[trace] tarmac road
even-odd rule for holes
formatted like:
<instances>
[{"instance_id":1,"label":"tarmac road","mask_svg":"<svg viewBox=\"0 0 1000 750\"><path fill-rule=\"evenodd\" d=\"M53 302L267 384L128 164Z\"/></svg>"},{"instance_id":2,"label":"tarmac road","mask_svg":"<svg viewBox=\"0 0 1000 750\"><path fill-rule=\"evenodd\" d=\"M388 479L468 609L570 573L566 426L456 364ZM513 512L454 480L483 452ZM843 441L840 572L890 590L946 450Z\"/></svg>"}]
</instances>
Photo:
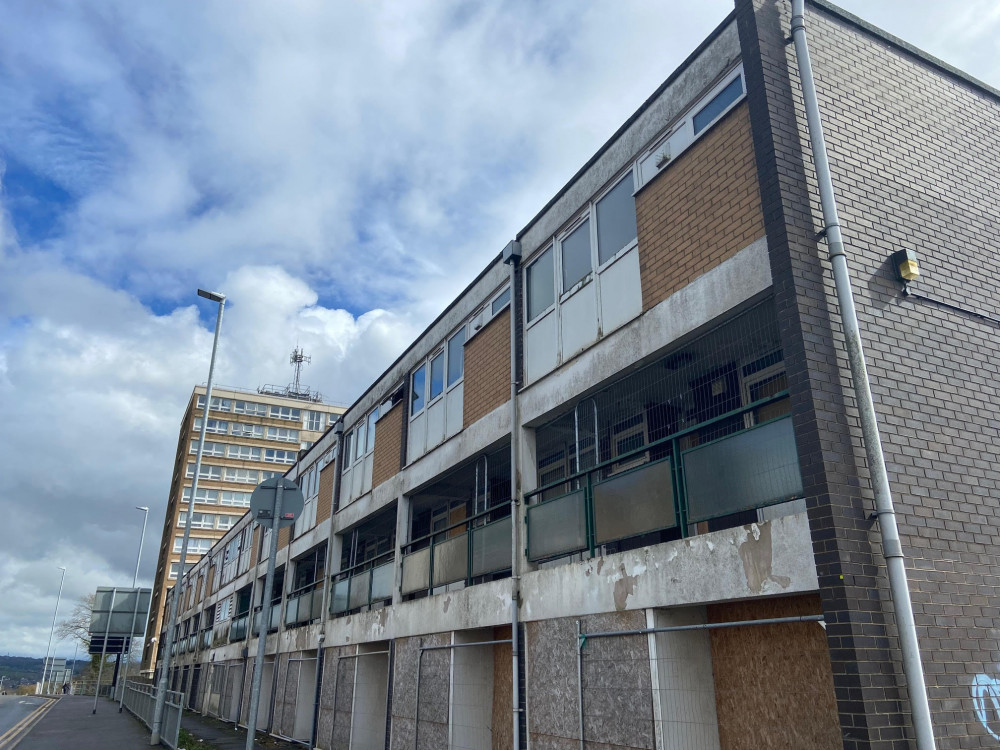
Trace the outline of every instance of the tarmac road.
<instances>
[{"instance_id":1,"label":"tarmac road","mask_svg":"<svg viewBox=\"0 0 1000 750\"><path fill-rule=\"evenodd\" d=\"M14 746L23 735L25 730L52 704L51 700L37 696L27 696L8 695L0 697L0 750L4 750Z\"/></svg>"}]
</instances>

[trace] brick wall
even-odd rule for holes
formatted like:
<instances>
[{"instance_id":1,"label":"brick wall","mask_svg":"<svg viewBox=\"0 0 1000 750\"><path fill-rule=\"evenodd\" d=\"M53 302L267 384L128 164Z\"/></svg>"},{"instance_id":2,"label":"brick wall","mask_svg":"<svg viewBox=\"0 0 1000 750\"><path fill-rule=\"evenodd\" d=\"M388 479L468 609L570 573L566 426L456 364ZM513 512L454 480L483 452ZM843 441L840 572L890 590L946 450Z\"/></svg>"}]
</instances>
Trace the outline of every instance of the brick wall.
<instances>
[{"instance_id":1,"label":"brick wall","mask_svg":"<svg viewBox=\"0 0 1000 750\"><path fill-rule=\"evenodd\" d=\"M1000 128L1000 99L822 7L810 4L807 11L810 47L862 334L904 551L939 749L980 746L994 742L975 715L971 686L977 675L998 679L1000 572L995 526L1000 415L996 376L1000 368L995 326L900 293L887 260L892 251L907 247L919 252L923 274L913 290L995 317L1000 316L995 280L979 271L990 268L1000 241ZM737 7L775 291L794 410L793 416L807 499L845 748L906 748L912 731L877 522L870 521L872 498L826 247L815 239L822 225L793 49L784 42L789 27L788 6L759 0L738 0Z\"/></svg>"},{"instance_id":2,"label":"brick wall","mask_svg":"<svg viewBox=\"0 0 1000 750\"><path fill-rule=\"evenodd\" d=\"M291 537L292 527L290 526L279 529L278 536L277 549L280 550L288 545Z\"/></svg>"},{"instance_id":3,"label":"brick wall","mask_svg":"<svg viewBox=\"0 0 1000 750\"><path fill-rule=\"evenodd\" d=\"M510 307L495 317L465 345L465 367L463 427L467 427L510 399Z\"/></svg>"},{"instance_id":4,"label":"brick wall","mask_svg":"<svg viewBox=\"0 0 1000 750\"><path fill-rule=\"evenodd\" d=\"M334 486L334 482L336 470L336 462L331 462L320 471L319 492L317 502L316 525L330 518L332 510Z\"/></svg>"},{"instance_id":5,"label":"brick wall","mask_svg":"<svg viewBox=\"0 0 1000 750\"><path fill-rule=\"evenodd\" d=\"M764 234L748 109L744 102L732 111L671 164L636 196L637 227L644 310L648 310L707 271L716 266Z\"/></svg>"},{"instance_id":6,"label":"brick wall","mask_svg":"<svg viewBox=\"0 0 1000 750\"><path fill-rule=\"evenodd\" d=\"M372 487L376 487L399 472L401 467L400 461L402 440L403 417L405 406L402 400L378 420L376 424L373 454Z\"/></svg>"}]
</instances>

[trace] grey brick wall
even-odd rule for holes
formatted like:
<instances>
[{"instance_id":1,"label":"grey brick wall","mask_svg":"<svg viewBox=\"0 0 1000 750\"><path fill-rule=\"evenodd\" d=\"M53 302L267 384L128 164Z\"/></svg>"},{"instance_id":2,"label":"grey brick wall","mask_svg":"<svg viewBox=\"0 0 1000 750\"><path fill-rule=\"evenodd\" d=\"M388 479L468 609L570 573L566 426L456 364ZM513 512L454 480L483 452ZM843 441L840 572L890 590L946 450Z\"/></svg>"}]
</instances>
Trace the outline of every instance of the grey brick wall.
<instances>
[{"instance_id":1,"label":"grey brick wall","mask_svg":"<svg viewBox=\"0 0 1000 750\"><path fill-rule=\"evenodd\" d=\"M1000 312L991 265L1000 244L1000 102L994 94L942 70L824 6L807 5L809 41L864 342L904 546L939 749L997 745L977 718L972 695L973 681L999 677L1000 567L997 563L997 436L1000 425L996 380L1000 330L985 321L900 294L887 259L893 251L907 247L919 253L923 275L914 290L998 318ZM825 246L815 238L822 225L792 47L784 44L789 32L789 4L783 0L736 0L761 192L802 466L845 748L910 747L905 693L877 526L868 519L872 501Z\"/></svg>"}]
</instances>

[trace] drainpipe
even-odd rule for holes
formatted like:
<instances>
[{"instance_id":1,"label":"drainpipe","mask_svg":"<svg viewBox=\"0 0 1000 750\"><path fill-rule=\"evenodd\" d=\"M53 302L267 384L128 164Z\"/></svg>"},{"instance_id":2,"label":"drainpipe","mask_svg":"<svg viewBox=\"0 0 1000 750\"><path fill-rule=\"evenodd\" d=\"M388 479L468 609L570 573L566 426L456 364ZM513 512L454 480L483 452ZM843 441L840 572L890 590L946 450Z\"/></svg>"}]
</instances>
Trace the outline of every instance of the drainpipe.
<instances>
[{"instance_id":1,"label":"drainpipe","mask_svg":"<svg viewBox=\"0 0 1000 750\"><path fill-rule=\"evenodd\" d=\"M792 0L791 32L795 48L822 208L825 229L846 342L854 391L860 415L866 458L869 465L891 594L895 611L912 718L918 750L934 750L935 742L905 566L863 350L825 144L805 32L804 0Z\"/></svg>"},{"instance_id":2,"label":"drainpipe","mask_svg":"<svg viewBox=\"0 0 1000 750\"><path fill-rule=\"evenodd\" d=\"M503 259L510 269L510 399L511 433L511 589L510 615L511 619L513 746L520 747L520 697L518 652L519 646L518 630L519 622L518 606L519 602L520 567L519 561L520 455L519 451L521 432L518 398L518 383L516 321L518 310L516 288L521 250L520 243L514 239L504 250Z\"/></svg>"}]
</instances>

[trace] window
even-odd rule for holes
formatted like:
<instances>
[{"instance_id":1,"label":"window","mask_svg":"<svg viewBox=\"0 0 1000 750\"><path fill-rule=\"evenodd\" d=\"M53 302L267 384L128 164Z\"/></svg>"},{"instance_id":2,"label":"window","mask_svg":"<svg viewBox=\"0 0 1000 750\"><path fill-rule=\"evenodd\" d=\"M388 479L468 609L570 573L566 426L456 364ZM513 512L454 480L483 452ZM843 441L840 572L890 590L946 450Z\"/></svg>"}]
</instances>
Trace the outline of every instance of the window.
<instances>
[{"instance_id":1,"label":"window","mask_svg":"<svg viewBox=\"0 0 1000 750\"><path fill-rule=\"evenodd\" d=\"M199 473L199 479L218 480L222 477L222 467L214 465L210 465L202 464ZM194 475L194 468L195 464L189 463L187 466L186 477L191 479Z\"/></svg>"},{"instance_id":2,"label":"window","mask_svg":"<svg viewBox=\"0 0 1000 750\"><path fill-rule=\"evenodd\" d=\"M463 377L464 373L464 345L466 338L465 326L449 339L447 347L448 361L448 385L450 386Z\"/></svg>"},{"instance_id":3,"label":"window","mask_svg":"<svg viewBox=\"0 0 1000 750\"><path fill-rule=\"evenodd\" d=\"M495 316L506 307L509 302L510 302L511 296L510 288L508 287L492 301L491 310L492 315Z\"/></svg>"},{"instance_id":4,"label":"window","mask_svg":"<svg viewBox=\"0 0 1000 750\"><path fill-rule=\"evenodd\" d=\"M372 452L374 448L376 423L379 411L376 407L368 416L367 423L367 439L365 452L368 453Z\"/></svg>"},{"instance_id":5,"label":"window","mask_svg":"<svg viewBox=\"0 0 1000 750\"><path fill-rule=\"evenodd\" d=\"M291 428L271 427L267 427L267 438L271 440L294 443L299 442L299 430Z\"/></svg>"},{"instance_id":6,"label":"window","mask_svg":"<svg viewBox=\"0 0 1000 750\"><path fill-rule=\"evenodd\" d=\"M232 400L218 397L213 397L211 403L211 410L228 412L232 410ZM204 409L205 403L205 397L203 394L198 396L197 403L197 409Z\"/></svg>"},{"instance_id":7,"label":"window","mask_svg":"<svg viewBox=\"0 0 1000 750\"><path fill-rule=\"evenodd\" d=\"M588 218L561 240L563 291L567 291L588 276L592 270L590 244L590 222Z\"/></svg>"},{"instance_id":8,"label":"window","mask_svg":"<svg viewBox=\"0 0 1000 750\"><path fill-rule=\"evenodd\" d=\"M225 455L226 445L221 443L206 441L203 448L203 456L222 457ZM190 446L189 453L197 453L197 449L198 441L192 439Z\"/></svg>"},{"instance_id":9,"label":"window","mask_svg":"<svg viewBox=\"0 0 1000 750\"><path fill-rule=\"evenodd\" d=\"M226 467L225 472L225 481L248 484L257 484L259 480L259 475L258 470L250 469Z\"/></svg>"},{"instance_id":10,"label":"window","mask_svg":"<svg viewBox=\"0 0 1000 750\"><path fill-rule=\"evenodd\" d=\"M260 460L261 456L261 449L256 447L236 445L229 445L227 454L228 458L244 460Z\"/></svg>"},{"instance_id":11,"label":"window","mask_svg":"<svg viewBox=\"0 0 1000 750\"><path fill-rule=\"evenodd\" d=\"M189 537L187 550L189 554L203 555L209 552L215 540L201 538ZM180 554L182 547L183 537L179 536L174 538L173 553Z\"/></svg>"},{"instance_id":12,"label":"window","mask_svg":"<svg viewBox=\"0 0 1000 750\"><path fill-rule=\"evenodd\" d=\"M291 464L295 463L297 456L297 452L293 450L273 449L266 449L264 452L264 462Z\"/></svg>"},{"instance_id":13,"label":"window","mask_svg":"<svg viewBox=\"0 0 1000 750\"><path fill-rule=\"evenodd\" d=\"M413 374L412 378L411 399L411 416L416 414L424 408L425 402L426 372L426 365L421 365Z\"/></svg>"},{"instance_id":14,"label":"window","mask_svg":"<svg viewBox=\"0 0 1000 750\"><path fill-rule=\"evenodd\" d=\"M352 463L352 450L354 433L352 431L347 433L344 439L345 452L344 453L345 458L343 468L344 472L348 471Z\"/></svg>"},{"instance_id":15,"label":"window","mask_svg":"<svg viewBox=\"0 0 1000 750\"><path fill-rule=\"evenodd\" d=\"M267 414L267 408L265 404L247 401L235 401L233 412L239 414L245 414L254 416L265 417Z\"/></svg>"},{"instance_id":16,"label":"window","mask_svg":"<svg viewBox=\"0 0 1000 750\"><path fill-rule=\"evenodd\" d=\"M196 503L215 504L219 501L219 491L210 489L198 488L196 499ZM185 487L182 491L182 502L190 502L191 494L191 487Z\"/></svg>"},{"instance_id":17,"label":"window","mask_svg":"<svg viewBox=\"0 0 1000 750\"><path fill-rule=\"evenodd\" d=\"M527 318L529 322L536 318L554 304L554 276L552 247L543 252L526 270L527 290Z\"/></svg>"},{"instance_id":18,"label":"window","mask_svg":"<svg viewBox=\"0 0 1000 750\"><path fill-rule=\"evenodd\" d=\"M239 516L223 515L218 515L216 521L216 528L223 530L227 530L233 527L239 519Z\"/></svg>"},{"instance_id":19,"label":"window","mask_svg":"<svg viewBox=\"0 0 1000 750\"><path fill-rule=\"evenodd\" d=\"M430 387L430 400L432 400L442 393L444 386L444 352L442 351L433 358L431 362Z\"/></svg>"},{"instance_id":20,"label":"window","mask_svg":"<svg viewBox=\"0 0 1000 750\"><path fill-rule=\"evenodd\" d=\"M269 412L269 417L274 418L295 421L301 420L301 409L289 407L271 405Z\"/></svg>"},{"instance_id":21,"label":"window","mask_svg":"<svg viewBox=\"0 0 1000 750\"><path fill-rule=\"evenodd\" d=\"M206 529L214 529L215 515L211 514L194 512L190 514L191 520L191 528ZM185 527L189 514L183 511L179 514L178 523L178 527Z\"/></svg>"},{"instance_id":22,"label":"window","mask_svg":"<svg viewBox=\"0 0 1000 750\"><path fill-rule=\"evenodd\" d=\"M277 477L282 476L282 472L274 471L260 471L260 481L265 481L265 480Z\"/></svg>"},{"instance_id":23,"label":"window","mask_svg":"<svg viewBox=\"0 0 1000 750\"><path fill-rule=\"evenodd\" d=\"M178 575L179 567L179 562L175 562L170 564L169 573L169 578L176 579ZM191 562L185 562L185 573L189 572L193 567L195 563Z\"/></svg>"},{"instance_id":24,"label":"window","mask_svg":"<svg viewBox=\"0 0 1000 750\"><path fill-rule=\"evenodd\" d=\"M205 428L207 433L222 434L227 434L229 431L229 423L226 421L214 419L209 419ZM195 421L195 429L200 431L202 424L202 419L198 417Z\"/></svg>"},{"instance_id":25,"label":"window","mask_svg":"<svg viewBox=\"0 0 1000 750\"><path fill-rule=\"evenodd\" d=\"M251 493L246 492L228 491L221 491L219 501L221 505L240 507L249 507L250 503L250 497Z\"/></svg>"},{"instance_id":26,"label":"window","mask_svg":"<svg viewBox=\"0 0 1000 750\"><path fill-rule=\"evenodd\" d=\"M264 427L261 425L255 425L239 423L231 423L231 435L241 437L262 438L264 434Z\"/></svg>"},{"instance_id":27,"label":"window","mask_svg":"<svg viewBox=\"0 0 1000 750\"><path fill-rule=\"evenodd\" d=\"M326 414L322 412L310 411L307 414L307 425L306 429L314 431L322 431L325 426L325 420Z\"/></svg>"},{"instance_id":28,"label":"window","mask_svg":"<svg viewBox=\"0 0 1000 750\"><path fill-rule=\"evenodd\" d=\"M631 172L596 203L598 261L601 266L611 259L620 251L631 244L637 236L635 205L633 194L633 179Z\"/></svg>"},{"instance_id":29,"label":"window","mask_svg":"<svg viewBox=\"0 0 1000 750\"><path fill-rule=\"evenodd\" d=\"M693 130L696 135L717 119L735 102L744 94L742 76L738 76L727 85L698 112L693 116Z\"/></svg>"},{"instance_id":30,"label":"window","mask_svg":"<svg viewBox=\"0 0 1000 750\"><path fill-rule=\"evenodd\" d=\"M354 456L354 460L362 458L365 452L366 440L366 423L361 423L356 429L356 455Z\"/></svg>"}]
</instances>

